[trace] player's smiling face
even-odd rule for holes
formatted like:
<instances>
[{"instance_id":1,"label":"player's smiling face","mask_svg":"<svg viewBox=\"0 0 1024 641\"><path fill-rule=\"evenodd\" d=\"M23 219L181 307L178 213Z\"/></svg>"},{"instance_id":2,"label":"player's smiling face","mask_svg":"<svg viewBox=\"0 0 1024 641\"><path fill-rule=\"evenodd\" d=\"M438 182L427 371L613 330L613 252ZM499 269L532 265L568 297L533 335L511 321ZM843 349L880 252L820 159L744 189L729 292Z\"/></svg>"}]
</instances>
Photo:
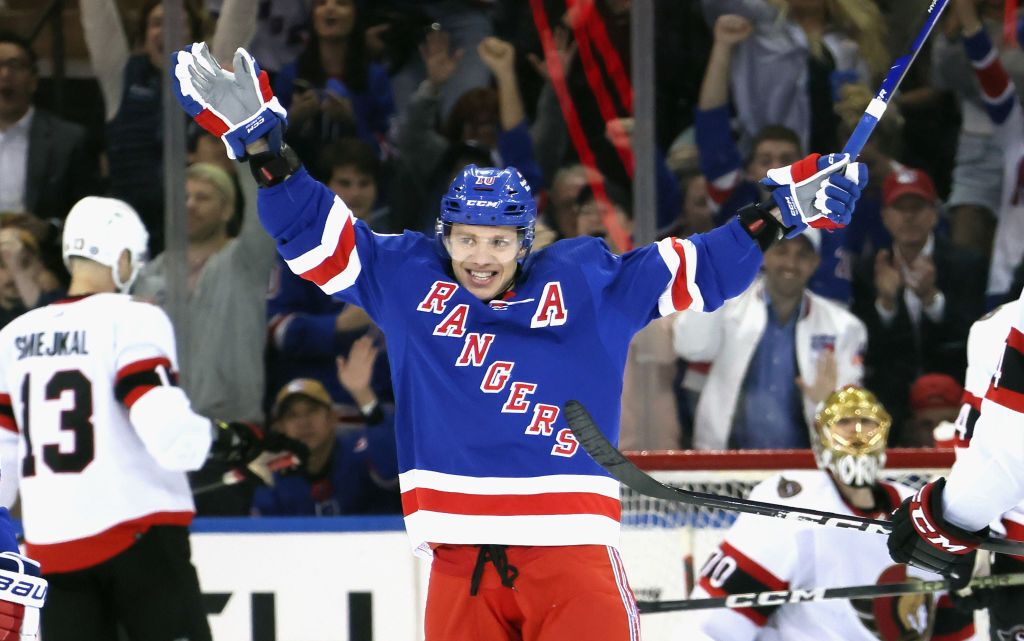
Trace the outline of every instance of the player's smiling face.
<instances>
[{"instance_id":1,"label":"player's smiling face","mask_svg":"<svg viewBox=\"0 0 1024 641\"><path fill-rule=\"evenodd\" d=\"M490 226L454 224L446 238L446 247L451 257L453 271L459 283L479 299L489 301L507 289L516 273L518 259L521 253L521 242L516 228L511 226Z\"/></svg>"}]
</instances>

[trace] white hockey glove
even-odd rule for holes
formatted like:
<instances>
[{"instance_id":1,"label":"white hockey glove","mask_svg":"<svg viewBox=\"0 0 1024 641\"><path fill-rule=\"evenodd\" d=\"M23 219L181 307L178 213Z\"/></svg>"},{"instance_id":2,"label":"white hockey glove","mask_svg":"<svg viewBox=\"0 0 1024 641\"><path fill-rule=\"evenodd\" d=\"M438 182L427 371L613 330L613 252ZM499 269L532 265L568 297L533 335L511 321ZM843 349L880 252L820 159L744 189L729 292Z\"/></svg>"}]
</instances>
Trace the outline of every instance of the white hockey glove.
<instances>
[{"instance_id":1,"label":"white hockey glove","mask_svg":"<svg viewBox=\"0 0 1024 641\"><path fill-rule=\"evenodd\" d=\"M812 154L787 167L771 169L761 184L771 189L773 199L780 209L788 238L796 237L808 226L825 230L841 228L848 224L857 201L868 180L867 167L863 163L851 162L847 154L831 154L827 156Z\"/></svg>"},{"instance_id":2,"label":"white hockey glove","mask_svg":"<svg viewBox=\"0 0 1024 641\"><path fill-rule=\"evenodd\" d=\"M203 128L224 141L230 158L240 160L246 157L246 145L262 138L267 139L271 152L276 154L281 148L283 130L287 123L287 113L271 90L268 75L243 47L236 50L233 61L234 73L223 69L204 43L192 43L184 50L171 53L172 81L178 101L189 115Z\"/></svg>"},{"instance_id":3,"label":"white hockey glove","mask_svg":"<svg viewBox=\"0 0 1024 641\"><path fill-rule=\"evenodd\" d=\"M38 634L41 609L45 601L47 590L47 582L40 577L40 567L38 563L16 552L6 551L0 553L0 641L34 641Z\"/></svg>"}]
</instances>

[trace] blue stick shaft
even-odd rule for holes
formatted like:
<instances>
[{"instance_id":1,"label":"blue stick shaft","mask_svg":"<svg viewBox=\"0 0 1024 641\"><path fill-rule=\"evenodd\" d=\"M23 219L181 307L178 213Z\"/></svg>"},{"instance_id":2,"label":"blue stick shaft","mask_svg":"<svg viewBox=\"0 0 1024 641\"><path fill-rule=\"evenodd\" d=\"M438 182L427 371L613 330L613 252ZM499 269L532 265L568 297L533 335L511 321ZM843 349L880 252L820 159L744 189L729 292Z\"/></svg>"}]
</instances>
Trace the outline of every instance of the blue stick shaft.
<instances>
[{"instance_id":1,"label":"blue stick shaft","mask_svg":"<svg viewBox=\"0 0 1024 641\"><path fill-rule=\"evenodd\" d=\"M843 153L850 154L852 161L857 158L878 122L882 117L892 97L939 19L949 0L932 0L928 9L928 16L907 53L896 59L883 81L879 91L869 104L864 114L843 149Z\"/></svg>"}]
</instances>

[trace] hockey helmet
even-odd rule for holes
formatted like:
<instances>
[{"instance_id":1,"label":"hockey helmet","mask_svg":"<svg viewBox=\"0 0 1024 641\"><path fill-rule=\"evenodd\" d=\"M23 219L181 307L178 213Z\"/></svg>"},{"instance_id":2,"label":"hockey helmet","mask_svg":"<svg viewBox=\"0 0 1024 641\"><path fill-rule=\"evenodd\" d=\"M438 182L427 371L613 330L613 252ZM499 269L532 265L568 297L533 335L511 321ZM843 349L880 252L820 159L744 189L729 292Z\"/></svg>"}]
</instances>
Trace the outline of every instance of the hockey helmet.
<instances>
[{"instance_id":1,"label":"hockey helmet","mask_svg":"<svg viewBox=\"0 0 1024 641\"><path fill-rule=\"evenodd\" d=\"M70 257L80 257L89 259L111 268L113 281L120 292L127 292L144 264L147 256L148 232L135 210L124 201L112 198L89 196L77 202L68 213L63 230L63 261L70 268ZM121 282L117 267L119 259L124 250L128 250L130 257L131 273L127 281Z\"/></svg>"},{"instance_id":2,"label":"hockey helmet","mask_svg":"<svg viewBox=\"0 0 1024 641\"><path fill-rule=\"evenodd\" d=\"M822 403L815 417L815 430L817 438L813 448L819 468L829 470L838 481L853 487L869 487L873 485L880 471L885 466L887 441L892 418L871 391L850 384L834 392Z\"/></svg>"},{"instance_id":3,"label":"hockey helmet","mask_svg":"<svg viewBox=\"0 0 1024 641\"><path fill-rule=\"evenodd\" d=\"M444 250L444 241L453 224L492 226L513 226L519 231L521 246L524 251L521 261L529 254L534 238L537 207L528 183L515 167L499 168L480 168L472 164L465 167L461 174L454 179L441 202L440 213L435 230L440 247Z\"/></svg>"}]
</instances>

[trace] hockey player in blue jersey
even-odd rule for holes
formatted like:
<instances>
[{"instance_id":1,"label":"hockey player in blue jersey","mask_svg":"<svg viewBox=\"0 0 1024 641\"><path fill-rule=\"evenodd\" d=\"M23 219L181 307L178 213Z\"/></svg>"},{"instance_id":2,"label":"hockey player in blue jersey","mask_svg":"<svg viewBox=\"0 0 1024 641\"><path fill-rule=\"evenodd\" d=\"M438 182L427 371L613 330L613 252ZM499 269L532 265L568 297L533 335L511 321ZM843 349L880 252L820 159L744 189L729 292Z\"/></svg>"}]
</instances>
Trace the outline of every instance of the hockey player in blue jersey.
<instances>
[{"instance_id":1,"label":"hockey player in blue jersey","mask_svg":"<svg viewBox=\"0 0 1024 641\"><path fill-rule=\"evenodd\" d=\"M747 288L759 270L763 249L784 235L796 235L807 225L830 229L845 225L866 178L861 166L845 157L812 157L768 173L776 204L747 206L733 221L709 233L685 239L668 238L617 257L601 240L588 237L564 240L531 255L536 207L530 188L515 169L466 167L442 199L436 234L378 235L353 216L345 203L311 177L280 139L286 118L254 60L242 49L235 53L232 73L222 69L201 43L173 55L172 72L181 103L200 125L221 136L234 158L246 159L261 188L258 201L261 220L290 269L331 295L364 308L385 334L393 374L400 481L406 528L416 553L433 557L425 618L426 640L569 639L620 641L639 638L639 619L618 552L620 503L618 484L581 451L560 413L566 400L579 399L602 426L617 426L624 364L631 337L654 318L685 309L712 310Z\"/></svg>"}]
</instances>

